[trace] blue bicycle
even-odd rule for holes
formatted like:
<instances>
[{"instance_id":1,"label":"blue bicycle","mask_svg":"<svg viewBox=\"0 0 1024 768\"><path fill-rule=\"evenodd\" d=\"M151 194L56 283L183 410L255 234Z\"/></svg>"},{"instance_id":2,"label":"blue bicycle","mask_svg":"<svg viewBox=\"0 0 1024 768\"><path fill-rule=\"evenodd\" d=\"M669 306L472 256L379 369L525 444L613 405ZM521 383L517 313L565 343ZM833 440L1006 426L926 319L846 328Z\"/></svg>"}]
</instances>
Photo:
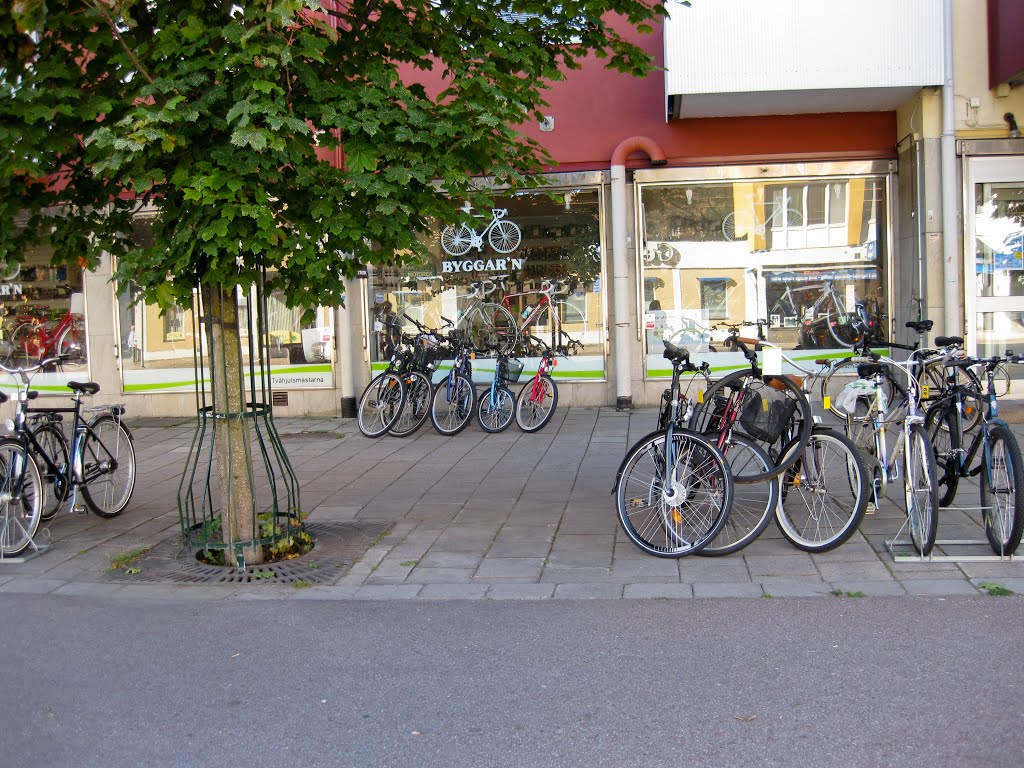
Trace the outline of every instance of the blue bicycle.
<instances>
[{"instance_id":1,"label":"blue bicycle","mask_svg":"<svg viewBox=\"0 0 1024 768\"><path fill-rule=\"evenodd\" d=\"M497 433L507 429L515 417L515 397L506 385L506 382L513 383L517 382L523 370L523 362L513 359L496 347L489 347L496 352L494 378L488 388L480 396L477 408L478 421L482 429L489 433Z\"/></svg>"},{"instance_id":2,"label":"blue bicycle","mask_svg":"<svg viewBox=\"0 0 1024 768\"><path fill-rule=\"evenodd\" d=\"M447 376L434 390L430 412L431 421L438 434L452 436L462 431L468 424L473 415L476 405L476 391L472 381L472 360L474 347L467 333L453 326L447 335L447 342L453 353L452 366ZM451 320L441 317L445 322L452 326Z\"/></svg>"}]
</instances>

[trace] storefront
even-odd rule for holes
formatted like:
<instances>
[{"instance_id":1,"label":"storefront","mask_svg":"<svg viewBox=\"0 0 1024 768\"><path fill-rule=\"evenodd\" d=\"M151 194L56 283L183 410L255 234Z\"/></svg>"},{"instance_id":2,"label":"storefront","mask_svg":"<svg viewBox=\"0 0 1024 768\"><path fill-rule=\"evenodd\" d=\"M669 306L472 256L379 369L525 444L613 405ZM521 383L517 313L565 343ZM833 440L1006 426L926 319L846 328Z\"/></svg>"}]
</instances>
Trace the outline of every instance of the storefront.
<instances>
[{"instance_id":1,"label":"storefront","mask_svg":"<svg viewBox=\"0 0 1024 768\"><path fill-rule=\"evenodd\" d=\"M658 379L671 374L662 356L664 339L690 350L695 359L709 361L718 376L744 364L740 353L727 350L722 341L736 328L742 336L760 336L787 349L795 360L843 355L863 336L863 324L888 331L891 242L889 200L892 172L888 161L636 171L642 238L640 273L645 376Z\"/></svg>"}]
</instances>

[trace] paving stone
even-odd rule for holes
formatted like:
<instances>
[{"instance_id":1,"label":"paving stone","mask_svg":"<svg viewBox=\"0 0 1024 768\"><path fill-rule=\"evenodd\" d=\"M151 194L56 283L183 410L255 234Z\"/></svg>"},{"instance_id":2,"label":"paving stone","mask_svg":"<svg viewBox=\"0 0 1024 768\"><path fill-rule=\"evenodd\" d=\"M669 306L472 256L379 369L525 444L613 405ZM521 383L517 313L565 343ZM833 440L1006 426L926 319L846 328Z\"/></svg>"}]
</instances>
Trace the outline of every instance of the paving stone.
<instances>
[{"instance_id":1,"label":"paving stone","mask_svg":"<svg viewBox=\"0 0 1024 768\"><path fill-rule=\"evenodd\" d=\"M422 584L400 584L398 585L365 585L358 588L353 595L353 599L366 600L414 599L422 589Z\"/></svg>"},{"instance_id":2,"label":"paving stone","mask_svg":"<svg viewBox=\"0 0 1024 768\"><path fill-rule=\"evenodd\" d=\"M818 571L811 557L806 554L752 555L743 554L752 579L756 581L761 577L812 575L818 575Z\"/></svg>"},{"instance_id":3,"label":"paving stone","mask_svg":"<svg viewBox=\"0 0 1024 768\"><path fill-rule=\"evenodd\" d=\"M840 591L845 595L849 593L857 594L861 593L866 597L887 596L903 596L908 593L898 581L858 581L854 580L848 581L844 580L831 583L834 591Z\"/></svg>"},{"instance_id":4,"label":"paving stone","mask_svg":"<svg viewBox=\"0 0 1024 768\"><path fill-rule=\"evenodd\" d=\"M828 582L848 580L892 581L895 577L887 566L876 558L874 561L839 562L826 563L819 561L817 566L822 578Z\"/></svg>"},{"instance_id":5,"label":"paving stone","mask_svg":"<svg viewBox=\"0 0 1024 768\"><path fill-rule=\"evenodd\" d=\"M555 585L554 598L571 599L606 599L619 598L623 596L623 586L615 584L589 583L563 583Z\"/></svg>"},{"instance_id":6,"label":"paving stone","mask_svg":"<svg viewBox=\"0 0 1024 768\"><path fill-rule=\"evenodd\" d=\"M553 598L555 584L515 583L496 583L489 586L485 596L490 599L527 599L532 600Z\"/></svg>"},{"instance_id":7,"label":"paving stone","mask_svg":"<svg viewBox=\"0 0 1024 768\"><path fill-rule=\"evenodd\" d=\"M761 581L761 587L765 595L776 597L811 597L829 594L833 588L828 584L818 581L770 581Z\"/></svg>"},{"instance_id":8,"label":"paving stone","mask_svg":"<svg viewBox=\"0 0 1024 768\"><path fill-rule=\"evenodd\" d=\"M950 579L916 579L912 580L903 580L902 584L908 593L914 595L947 595L978 594L978 590L970 581Z\"/></svg>"},{"instance_id":9,"label":"paving stone","mask_svg":"<svg viewBox=\"0 0 1024 768\"><path fill-rule=\"evenodd\" d=\"M418 595L418 599L439 600L464 599L482 599L488 590L489 585L481 584L453 583L449 584L437 583L427 583Z\"/></svg>"},{"instance_id":10,"label":"paving stone","mask_svg":"<svg viewBox=\"0 0 1024 768\"><path fill-rule=\"evenodd\" d=\"M477 567L464 568L444 567L421 567L417 566L409 577L410 581L424 584L447 583L471 583Z\"/></svg>"},{"instance_id":11,"label":"paving stone","mask_svg":"<svg viewBox=\"0 0 1024 768\"><path fill-rule=\"evenodd\" d=\"M694 594L692 584L670 584L637 583L624 585L623 598L666 598L670 599L681 598L691 598Z\"/></svg>"},{"instance_id":12,"label":"paving stone","mask_svg":"<svg viewBox=\"0 0 1024 768\"><path fill-rule=\"evenodd\" d=\"M500 558L484 557L474 576L476 580L502 579L524 581L535 581L539 577L544 566L543 558Z\"/></svg>"},{"instance_id":13,"label":"paving stone","mask_svg":"<svg viewBox=\"0 0 1024 768\"><path fill-rule=\"evenodd\" d=\"M569 550L553 550L547 555L547 561L550 566L589 567L602 567L606 569L610 567L612 562L612 554L610 549L604 552Z\"/></svg>"},{"instance_id":14,"label":"paving stone","mask_svg":"<svg viewBox=\"0 0 1024 768\"><path fill-rule=\"evenodd\" d=\"M465 551L451 552L431 549L418 560L418 568L466 568L475 569L479 566L483 556L482 553L464 552Z\"/></svg>"},{"instance_id":15,"label":"paving stone","mask_svg":"<svg viewBox=\"0 0 1024 768\"><path fill-rule=\"evenodd\" d=\"M0 585L0 592L29 593L48 593L54 591L68 583L63 580L40 578L32 576L15 576L6 582Z\"/></svg>"},{"instance_id":16,"label":"paving stone","mask_svg":"<svg viewBox=\"0 0 1024 768\"><path fill-rule=\"evenodd\" d=\"M760 584L749 583L745 584L739 583L693 583L694 597L703 598L727 598L750 597L762 597L763 591Z\"/></svg>"}]
</instances>

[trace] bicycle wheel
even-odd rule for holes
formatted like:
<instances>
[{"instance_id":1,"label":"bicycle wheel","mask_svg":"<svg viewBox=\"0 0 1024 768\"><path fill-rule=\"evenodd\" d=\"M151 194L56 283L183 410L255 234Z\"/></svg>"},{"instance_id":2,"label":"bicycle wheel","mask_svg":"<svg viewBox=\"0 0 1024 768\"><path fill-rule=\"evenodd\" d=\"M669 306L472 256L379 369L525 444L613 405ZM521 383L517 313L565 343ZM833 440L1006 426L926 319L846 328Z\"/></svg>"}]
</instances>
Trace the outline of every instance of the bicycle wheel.
<instances>
[{"instance_id":1,"label":"bicycle wheel","mask_svg":"<svg viewBox=\"0 0 1024 768\"><path fill-rule=\"evenodd\" d=\"M780 477L749 483L739 483L736 476L764 474L773 466L770 457L752 441L740 435L733 435L725 457L735 482L731 509L724 525L712 541L696 554L703 556L721 556L739 551L758 538L771 521L780 500L781 482Z\"/></svg>"},{"instance_id":2,"label":"bicycle wheel","mask_svg":"<svg viewBox=\"0 0 1024 768\"><path fill-rule=\"evenodd\" d=\"M495 223L488 233L488 240L492 248L498 253L507 254L513 252L520 244L522 240L522 234L520 228L513 222L506 220L500 220Z\"/></svg>"},{"instance_id":3,"label":"bicycle wheel","mask_svg":"<svg viewBox=\"0 0 1024 768\"><path fill-rule=\"evenodd\" d=\"M136 475L136 464L134 448L130 433L125 425L108 414L103 414L94 419L89 426L81 446L82 477L81 492L86 505L99 517L110 518L118 515L127 507L133 492Z\"/></svg>"},{"instance_id":4,"label":"bicycle wheel","mask_svg":"<svg viewBox=\"0 0 1024 768\"><path fill-rule=\"evenodd\" d=\"M698 552L712 541L726 523L731 509L734 487L731 473L721 452L703 436L683 430L673 432L671 462L666 461L666 437L664 432L652 433L638 441L629 451L620 468L615 487L617 513L623 530L629 539L641 550L657 557L676 558Z\"/></svg>"},{"instance_id":5,"label":"bicycle wheel","mask_svg":"<svg viewBox=\"0 0 1024 768\"><path fill-rule=\"evenodd\" d=\"M70 453L68 443L60 428L50 422L44 422L34 428L33 433L42 451L56 468L52 470L46 461L37 461L46 491L41 517L45 521L54 517L66 499L69 488L65 472L69 464Z\"/></svg>"},{"instance_id":6,"label":"bicycle wheel","mask_svg":"<svg viewBox=\"0 0 1024 768\"><path fill-rule=\"evenodd\" d=\"M803 551L815 553L829 551L845 543L857 529L864 515L870 498L869 474L865 460L859 448L846 436L834 430L819 428L814 430L808 445L802 452L800 458L783 477L783 499L776 512L776 523L783 536L794 546Z\"/></svg>"},{"instance_id":7,"label":"bicycle wheel","mask_svg":"<svg viewBox=\"0 0 1024 768\"><path fill-rule=\"evenodd\" d=\"M735 216L733 212L730 212L723 218L722 231L725 240L730 241L734 241L736 233L735 230Z\"/></svg>"},{"instance_id":8,"label":"bicycle wheel","mask_svg":"<svg viewBox=\"0 0 1024 768\"><path fill-rule=\"evenodd\" d=\"M538 431L548 424L552 417L558 402L558 393L556 384L550 376L545 374L533 378L522 387L516 399L516 422L523 431L530 433Z\"/></svg>"},{"instance_id":9,"label":"bicycle wheel","mask_svg":"<svg viewBox=\"0 0 1024 768\"><path fill-rule=\"evenodd\" d=\"M829 313L826 319L826 324L830 337L840 346L850 348L860 343L863 338L863 331L855 314L847 313Z\"/></svg>"},{"instance_id":10,"label":"bicycle wheel","mask_svg":"<svg viewBox=\"0 0 1024 768\"><path fill-rule=\"evenodd\" d=\"M444 436L452 436L462 431L472 419L476 404L475 388L469 378L457 373L453 378L447 379L436 387L433 394L430 415L431 421L436 431Z\"/></svg>"},{"instance_id":11,"label":"bicycle wheel","mask_svg":"<svg viewBox=\"0 0 1024 768\"><path fill-rule=\"evenodd\" d=\"M472 246L472 232L467 225L463 224L457 225L449 225L442 230L441 237L441 245L443 250L450 255L458 257L466 254Z\"/></svg>"},{"instance_id":12,"label":"bicycle wheel","mask_svg":"<svg viewBox=\"0 0 1024 768\"><path fill-rule=\"evenodd\" d=\"M813 419L810 405L800 386L789 376L753 376L750 370L741 370L732 373L715 382L703 395L703 402L696 407L688 426L694 431L719 435L725 430L737 431L752 440L771 457L774 466L766 472L738 477L736 481L742 483L764 480L779 476L795 463L799 457L801 449L807 445L813 429Z\"/></svg>"},{"instance_id":13,"label":"bicycle wheel","mask_svg":"<svg viewBox=\"0 0 1024 768\"><path fill-rule=\"evenodd\" d=\"M925 427L932 444L936 462L938 501L939 507L948 507L954 499L958 488L960 473L960 451L962 444L962 436L957 426L956 415L953 405L946 403L938 403L929 409L926 416Z\"/></svg>"},{"instance_id":14,"label":"bicycle wheel","mask_svg":"<svg viewBox=\"0 0 1024 768\"><path fill-rule=\"evenodd\" d=\"M39 525L45 492L42 484L42 480L35 458L26 451L20 441L12 438L0 439L0 552L5 557L14 557L20 554L30 545Z\"/></svg>"},{"instance_id":15,"label":"bicycle wheel","mask_svg":"<svg viewBox=\"0 0 1024 768\"><path fill-rule=\"evenodd\" d=\"M479 305L468 318L468 326L466 330L477 349L484 349L495 348L502 354L510 354L516 345L518 338L518 328L512 313L502 305L489 303Z\"/></svg>"},{"instance_id":16,"label":"bicycle wheel","mask_svg":"<svg viewBox=\"0 0 1024 768\"><path fill-rule=\"evenodd\" d=\"M956 384L965 388L963 395L963 406L962 423L964 432L972 431L981 423L984 403L982 382L974 372L962 367L954 367ZM921 378L921 400L925 402L934 402L946 396L950 390L946 372L941 365L925 365Z\"/></svg>"},{"instance_id":17,"label":"bicycle wheel","mask_svg":"<svg viewBox=\"0 0 1024 768\"><path fill-rule=\"evenodd\" d=\"M849 414L854 422L865 422L870 416L870 408L866 398L859 398L854 413L850 414L838 407L839 398L846 386L859 378L857 374L857 364L851 359L846 359L835 365L821 381L820 390L822 399L829 411L841 419L846 419ZM882 381L883 392L887 403L893 403L896 395L896 389L892 380L887 376L883 376Z\"/></svg>"},{"instance_id":18,"label":"bicycle wheel","mask_svg":"<svg viewBox=\"0 0 1024 768\"><path fill-rule=\"evenodd\" d=\"M998 424L989 429L988 448L983 457L984 465L981 474L981 506L986 535L995 554L1006 556L1014 554L1020 543L1024 529L1024 496L1017 496L1016 489L1024 483L1024 466L1019 445L1013 433L1005 426Z\"/></svg>"},{"instance_id":19,"label":"bicycle wheel","mask_svg":"<svg viewBox=\"0 0 1024 768\"><path fill-rule=\"evenodd\" d=\"M938 494L933 450L926 431L921 424L911 424L909 428L909 445L901 453L900 459L902 466L908 520L907 525L911 541L917 552L923 556L928 556L933 548L937 532L938 514Z\"/></svg>"},{"instance_id":20,"label":"bicycle wheel","mask_svg":"<svg viewBox=\"0 0 1024 768\"><path fill-rule=\"evenodd\" d=\"M406 396L405 385L401 376L394 372L386 372L379 375L371 381L362 394L358 405L357 416L357 424L361 433L368 437L375 438L384 434L400 415Z\"/></svg>"},{"instance_id":21,"label":"bicycle wheel","mask_svg":"<svg viewBox=\"0 0 1024 768\"><path fill-rule=\"evenodd\" d=\"M62 332L58 339L54 348L54 353L62 358L61 364L70 367L75 367L84 365L86 361L85 333L82 324L76 323Z\"/></svg>"},{"instance_id":22,"label":"bicycle wheel","mask_svg":"<svg viewBox=\"0 0 1024 768\"><path fill-rule=\"evenodd\" d=\"M38 359L41 348L41 343L38 330L32 323L23 323L14 330L11 335L11 340L14 355L30 359Z\"/></svg>"},{"instance_id":23,"label":"bicycle wheel","mask_svg":"<svg viewBox=\"0 0 1024 768\"><path fill-rule=\"evenodd\" d=\"M413 371L405 374L406 397L398 417L387 432L392 436L403 437L413 433L426 421L429 416L432 402L433 389L429 376L419 371Z\"/></svg>"},{"instance_id":24,"label":"bicycle wheel","mask_svg":"<svg viewBox=\"0 0 1024 768\"><path fill-rule=\"evenodd\" d=\"M507 387L500 386L496 388L489 388L481 394L477 407L478 422L483 430L489 433L500 433L509 427L515 416L515 398Z\"/></svg>"}]
</instances>

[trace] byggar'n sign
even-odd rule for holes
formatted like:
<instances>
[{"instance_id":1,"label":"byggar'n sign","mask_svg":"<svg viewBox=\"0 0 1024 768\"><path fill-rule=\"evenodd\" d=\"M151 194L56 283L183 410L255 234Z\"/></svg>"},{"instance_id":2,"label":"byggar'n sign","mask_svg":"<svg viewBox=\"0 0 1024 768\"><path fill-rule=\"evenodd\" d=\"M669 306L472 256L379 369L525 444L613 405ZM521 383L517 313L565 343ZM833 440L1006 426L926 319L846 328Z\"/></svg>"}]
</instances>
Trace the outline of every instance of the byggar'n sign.
<instances>
[{"instance_id":1,"label":"byggar'n sign","mask_svg":"<svg viewBox=\"0 0 1024 768\"><path fill-rule=\"evenodd\" d=\"M441 262L443 273L488 272L506 272L512 270L521 270L526 259L518 258L499 258L497 259L451 260Z\"/></svg>"}]
</instances>

